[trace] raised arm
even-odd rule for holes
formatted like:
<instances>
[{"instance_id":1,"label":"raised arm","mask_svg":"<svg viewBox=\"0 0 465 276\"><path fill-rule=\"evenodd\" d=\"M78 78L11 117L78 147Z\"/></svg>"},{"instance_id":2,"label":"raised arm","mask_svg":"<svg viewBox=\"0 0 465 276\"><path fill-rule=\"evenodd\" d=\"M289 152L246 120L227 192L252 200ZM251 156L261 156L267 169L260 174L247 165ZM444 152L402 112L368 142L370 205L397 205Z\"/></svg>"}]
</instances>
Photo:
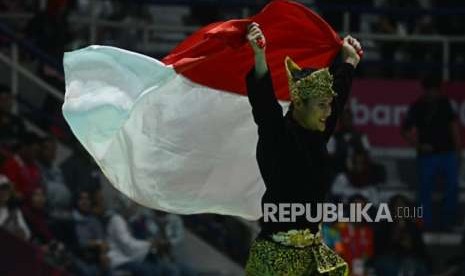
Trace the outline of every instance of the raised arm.
<instances>
[{"instance_id":1,"label":"raised arm","mask_svg":"<svg viewBox=\"0 0 465 276\"><path fill-rule=\"evenodd\" d=\"M337 121L344 108L351 90L353 74L354 70L357 66L360 60L360 56L363 52L360 42L351 36L345 36L343 44L341 51L342 51L343 64L339 66L334 74L333 89L337 94L332 103L332 112L329 118L328 117L325 133L328 139L333 133L337 123Z\"/></svg>"},{"instance_id":2,"label":"raised arm","mask_svg":"<svg viewBox=\"0 0 465 276\"><path fill-rule=\"evenodd\" d=\"M253 69L248 74L246 78L248 98L252 107L252 111L255 122L259 127L259 129L275 129L283 120L282 108L277 99L274 92L271 75L266 62L265 47L265 38L257 23L252 23L249 27L247 35L247 38L253 50L255 63Z\"/></svg>"},{"instance_id":3,"label":"raised arm","mask_svg":"<svg viewBox=\"0 0 465 276\"><path fill-rule=\"evenodd\" d=\"M268 73L268 67L266 62L265 49L266 43L265 38L262 32L257 23L252 23L248 28L247 36L247 40L248 40L253 50L254 54L254 58L255 64L254 69L256 79L261 79L264 75Z\"/></svg>"}]
</instances>

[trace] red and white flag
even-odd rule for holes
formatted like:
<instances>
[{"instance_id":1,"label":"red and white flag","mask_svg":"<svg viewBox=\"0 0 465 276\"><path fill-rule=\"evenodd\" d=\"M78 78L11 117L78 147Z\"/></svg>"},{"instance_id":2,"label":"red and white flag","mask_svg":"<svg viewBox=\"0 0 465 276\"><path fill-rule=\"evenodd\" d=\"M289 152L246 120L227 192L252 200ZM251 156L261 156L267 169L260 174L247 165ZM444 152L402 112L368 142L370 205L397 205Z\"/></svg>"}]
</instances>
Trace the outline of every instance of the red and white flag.
<instances>
[{"instance_id":1,"label":"red and white flag","mask_svg":"<svg viewBox=\"0 0 465 276\"><path fill-rule=\"evenodd\" d=\"M277 97L285 105L289 98L287 80L284 67L284 57L289 56L301 66L319 68L329 66L343 44L338 36L324 20L301 4L289 1L278 0L270 3L257 15L247 19L215 23L203 28L185 40L161 61L143 55L112 47L102 46L92 46L65 54L64 62L66 85L66 93L63 113L74 134L93 157L109 180L116 188L133 200L148 207L181 214L210 213L241 216L247 219L258 219L261 215L261 201L265 188L256 163L255 150L258 137L246 95L245 76L253 68L253 53L245 38L247 25L257 21L265 36L267 43L266 53Z\"/></svg>"}]
</instances>

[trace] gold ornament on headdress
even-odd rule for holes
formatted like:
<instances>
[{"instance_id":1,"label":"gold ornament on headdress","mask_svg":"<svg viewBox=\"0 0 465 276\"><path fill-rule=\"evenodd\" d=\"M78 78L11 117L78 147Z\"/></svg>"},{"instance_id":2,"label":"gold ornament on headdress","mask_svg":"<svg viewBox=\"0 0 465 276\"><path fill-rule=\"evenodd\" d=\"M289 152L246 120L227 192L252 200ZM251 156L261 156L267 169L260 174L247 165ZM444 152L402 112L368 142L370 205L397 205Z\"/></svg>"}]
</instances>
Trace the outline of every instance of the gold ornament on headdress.
<instances>
[{"instance_id":1,"label":"gold ornament on headdress","mask_svg":"<svg viewBox=\"0 0 465 276\"><path fill-rule=\"evenodd\" d=\"M286 57L285 62L285 66L288 78L290 95L292 100L298 99L305 100L310 98L329 97L333 97L337 95L332 88L333 82L333 77L327 68L320 69L311 73L309 75L297 80L293 77L294 74L302 70L290 57Z\"/></svg>"}]
</instances>

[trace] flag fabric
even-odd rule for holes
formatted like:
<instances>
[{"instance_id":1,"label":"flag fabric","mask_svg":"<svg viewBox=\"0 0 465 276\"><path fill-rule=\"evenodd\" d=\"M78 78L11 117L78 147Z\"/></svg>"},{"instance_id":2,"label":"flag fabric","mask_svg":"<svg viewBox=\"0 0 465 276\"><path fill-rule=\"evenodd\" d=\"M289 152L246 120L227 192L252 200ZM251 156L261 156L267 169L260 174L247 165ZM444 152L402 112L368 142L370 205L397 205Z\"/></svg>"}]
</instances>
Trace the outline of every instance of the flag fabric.
<instances>
[{"instance_id":1,"label":"flag fabric","mask_svg":"<svg viewBox=\"0 0 465 276\"><path fill-rule=\"evenodd\" d=\"M278 0L270 3L259 13L251 18L215 23L201 29L185 40L161 61L136 53L113 47L103 46L92 46L65 54L64 60L66 91L63 113L74 134L95 160L114 187L136 202L151 208L182 214L211 213L240 216L246 219L258 219L261 215L261 198L266 190L256 162L255 150L258 137L245 90L245 75L253 68L253 53L245 38L247 25L253 22L259 23L267 42L266 54L278 98L285 107L289 98L284 63L285 56L289 56L303 67L321 68L329 65L339 51L342 44L340 39L330 26L317 15L302 5L294 2Z\"/></svg>"}]
</instances>

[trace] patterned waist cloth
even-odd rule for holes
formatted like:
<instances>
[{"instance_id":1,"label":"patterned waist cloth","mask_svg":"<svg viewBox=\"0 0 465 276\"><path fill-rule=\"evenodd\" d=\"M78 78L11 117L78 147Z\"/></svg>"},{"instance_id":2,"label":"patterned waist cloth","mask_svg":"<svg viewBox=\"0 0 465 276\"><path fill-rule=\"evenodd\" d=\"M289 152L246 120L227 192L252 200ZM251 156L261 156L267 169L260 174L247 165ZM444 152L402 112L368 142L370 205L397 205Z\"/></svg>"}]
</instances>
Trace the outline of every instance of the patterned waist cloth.
<instances>
[{"instance_id":1,"label":"patterned waist cloth","mask_svg":"<svg viewBox=\"0 0 465 276\"><path fill-rule=\"evenodd\" d=\"M259 238L253 242L250 252L246 268L246 276L272 276L276 275L299 276L317 275L322 274L343 276L348 275L348 268L346 262L325 244L321 236L321 224L320 231L314 234L309 229L293 230L271 234L268 239Z\"/></svg>"},{"instance_id":2,"label":"patterned waist cloth","mask_svg":"<svg viewBox=\"0 0 465 276\"><path fill-rule=\"evenodd\" d=\"M298 248L303 248L308 246L317 245L321 244L322 240L321 231L318 231L315 235L308 229L303 229L301 230L290 230L286 232L280 232L270 235L271 239L275 242L279 243L283 245L290 246ZM320 229L321 230L321 226Z\"/></svg>"}]
</instances>

